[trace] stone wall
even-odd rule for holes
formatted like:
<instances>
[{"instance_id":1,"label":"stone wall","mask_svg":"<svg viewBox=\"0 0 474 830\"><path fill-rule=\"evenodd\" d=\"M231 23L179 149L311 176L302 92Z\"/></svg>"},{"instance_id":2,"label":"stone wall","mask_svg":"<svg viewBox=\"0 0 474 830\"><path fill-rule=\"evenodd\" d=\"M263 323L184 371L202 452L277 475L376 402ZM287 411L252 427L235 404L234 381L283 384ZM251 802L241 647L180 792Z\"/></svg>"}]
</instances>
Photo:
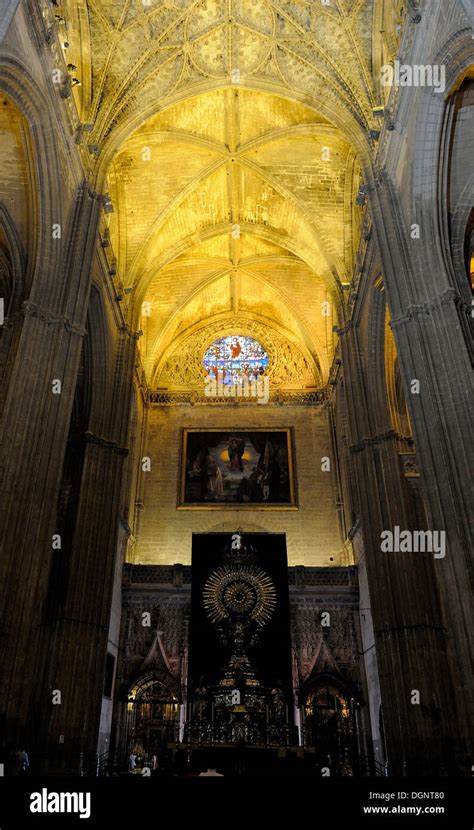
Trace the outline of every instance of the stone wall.
<instances>
[{"instance_id":1,"label":"stone wall","mask_svg":"<svg viewBox=\"0 0 474 830\"><path fill-rule=\"evenodd\" d=\"M324 407L243 405L238 408L230 404L212 408L185 406L153 407L149 410L147 439L142 454L151 458L151 471L142 474L143 486L143 506L139 523L134 529L138 542L130 549L129 560L137 564L189 564L191 560L191 538L193 532L214 532L242 527L245 531L286 532L289 565L334 566L348 563L338 525L333 457L327 411ZM185 427L248 429L256 427L293 428L298 501L298 510L177 510L181 429ZM331 471L321 472L321 459L325 455L331 459Z\"/></svg>"}]
</instances>

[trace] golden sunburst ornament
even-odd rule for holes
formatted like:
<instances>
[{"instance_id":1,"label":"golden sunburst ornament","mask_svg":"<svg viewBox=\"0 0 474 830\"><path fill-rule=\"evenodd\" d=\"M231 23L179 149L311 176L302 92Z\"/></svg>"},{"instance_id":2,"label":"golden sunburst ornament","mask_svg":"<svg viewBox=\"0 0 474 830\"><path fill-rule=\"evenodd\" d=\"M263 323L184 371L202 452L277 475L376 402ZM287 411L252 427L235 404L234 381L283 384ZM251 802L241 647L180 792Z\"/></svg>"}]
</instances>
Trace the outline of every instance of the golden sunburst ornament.
<instances>
[{"instance_id":1,"label":"golden sunburst ornament","mask_svg":"<svg viewBox=\"0 0 474 830\"><path fill-rule=\"evenodd\" d=\"M206 582L203 591L203 603L210 620L215 623L236 615L243 615L248 616L260 626L266 625L276 607L276 590L273 582L266 572L254 565L242 565L240 566L221 566L214 571Z\"/></svg>"}]
</instances>

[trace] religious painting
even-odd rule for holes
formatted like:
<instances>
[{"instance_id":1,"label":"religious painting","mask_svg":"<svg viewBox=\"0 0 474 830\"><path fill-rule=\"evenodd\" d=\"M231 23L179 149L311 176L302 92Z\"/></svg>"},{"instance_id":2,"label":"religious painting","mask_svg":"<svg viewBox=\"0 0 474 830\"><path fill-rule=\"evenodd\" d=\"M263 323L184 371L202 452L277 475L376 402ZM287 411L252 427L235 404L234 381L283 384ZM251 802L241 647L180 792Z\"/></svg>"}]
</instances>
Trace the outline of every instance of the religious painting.
<instances>
[{"instance_id":1,"label":"religious painting","mask_svg":"<svg viewBox=\"0 0 474 830\"><path fill-rule=\"evenodd\" d=\"M297 509L292 434L291 429L251 429L243 431L227 429L183 429L181 471L179 486L178 509Z\"/></svg>"}]
</instances>

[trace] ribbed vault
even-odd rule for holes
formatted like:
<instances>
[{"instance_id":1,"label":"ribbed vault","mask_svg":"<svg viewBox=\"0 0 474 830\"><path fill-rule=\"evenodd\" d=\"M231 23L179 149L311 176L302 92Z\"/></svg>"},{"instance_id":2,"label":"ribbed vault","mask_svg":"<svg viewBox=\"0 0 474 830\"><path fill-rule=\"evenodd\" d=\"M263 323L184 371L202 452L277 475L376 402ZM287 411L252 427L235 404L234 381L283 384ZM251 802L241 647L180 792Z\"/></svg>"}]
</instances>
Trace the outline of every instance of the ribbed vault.
<instances>
[{"instance_id":1,"label":"ribbed vault","mask_svg":"<svg viewBox=\"0 0 474 830\"><path fill-rule=\"evenodd\" d=\"M213 316L235 314L235 326L242 312L252 313L278 329L283 326L303 341L325 378L334 352L332 327L338 320L342 286L349 282L358 230L354 201L360 175L354 152L339 131L304 105L247 89L225 88L185 101L150 119L127 140L116 157L109 175L109 189L116 209L110 220L111 240L118 258L118 268L137 303L147 303L140 325L146 336L142 344L144 365L151 379L161 355L178 332Z\"/></svg>"},{"instance_id":2,"label":"ribbed vault","mask_svg":"<svg viewBox=\"0 0 474 830\"><path fill-rule=\"evenodd\" d=\"M114 211L109 217L110 238L120 278L132 301L137 325L144 333L140 347L148 382L155 384L177 348L181 359L195 341L196 325L210 331L225 319L230 334L241 329L244 318L267 328L270 342L284 335L290 350L295 344L311 367L309 387L326 382L335 349L333 326L342 322L344 289L351 279L360 229L360 210L354 199L373 150L368 129L376 127L372 111L380 95L372 78L374 8L372 0L332 0L330 4L306 1L232 0L90 0L78 4L77 39L86 41L91 56L86 95L80 105L88 108L89 140L99 150L95 166L97 181L110 195Z\"/></svg>"}]
</instances>

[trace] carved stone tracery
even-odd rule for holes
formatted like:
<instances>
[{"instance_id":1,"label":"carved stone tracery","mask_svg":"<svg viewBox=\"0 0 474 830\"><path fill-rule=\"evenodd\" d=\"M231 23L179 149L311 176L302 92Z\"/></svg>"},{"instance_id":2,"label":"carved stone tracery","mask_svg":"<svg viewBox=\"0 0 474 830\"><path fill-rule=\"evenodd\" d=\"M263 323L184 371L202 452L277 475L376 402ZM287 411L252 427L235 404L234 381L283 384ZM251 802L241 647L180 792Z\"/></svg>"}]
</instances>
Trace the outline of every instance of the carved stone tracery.
<instances>
[{"instance_id":1,"label":"carved stone tracery","mask_svg":"<svg viewBox=\"0 0 474 830\"><path fill-rule=\"evenodd\" d=\"M208 346L217 338L226 334L239 334L251 336L261 342L269 356L269 365L267 373L271 389L286 388L302 389L321 385L319 372L310 355L303 352L302 348L289 340L279 332L256 321L246 320L240 323L232 319L220 321L218 326L207 326L183 340L158 369L156 387L174 389L203 390L206 375L203 365L203 357Z\"/></svg>"}]
</instances>

